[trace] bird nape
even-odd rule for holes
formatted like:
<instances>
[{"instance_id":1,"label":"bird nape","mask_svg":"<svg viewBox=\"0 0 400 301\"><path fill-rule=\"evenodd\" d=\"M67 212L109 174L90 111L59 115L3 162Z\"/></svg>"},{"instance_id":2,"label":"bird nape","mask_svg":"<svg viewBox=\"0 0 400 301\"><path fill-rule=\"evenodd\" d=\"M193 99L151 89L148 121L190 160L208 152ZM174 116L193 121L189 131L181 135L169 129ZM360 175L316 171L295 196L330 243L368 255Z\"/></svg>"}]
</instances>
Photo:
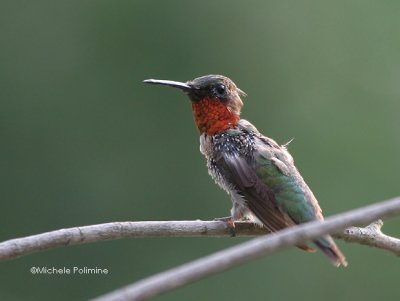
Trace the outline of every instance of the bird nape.
<instances>
[{"instance_id":1,"label":"bird nape","mask_svg":"<svg viewBox=\"0 0 400 301\"><path fill-rule=\"evenodd\" d=\"M231 79L221 75L206 75L184 83L175 81L150 79L144 83L163 85L174 87L184 91L191 101L195 122L200 134L200 150L206 158L209 173L216 183L230 195L233 204L230 217L227 221L229 226L234 230L234 222L243 219L249 219L265 227L272 232L295 225L311 221L323 221L323 216L317 200L295 166L294 162L285 145L281 146L272 139L262 135L255 126L246 120L240 118L240 112L243 105L241 98L247 95L239 89ZM347 266L347 261L333 240L331 236L327 235L312 241L325 254L335 266ZM310 251L315 251L305 243L297 246L303 250Z\"/></svg>"}]
</instances>

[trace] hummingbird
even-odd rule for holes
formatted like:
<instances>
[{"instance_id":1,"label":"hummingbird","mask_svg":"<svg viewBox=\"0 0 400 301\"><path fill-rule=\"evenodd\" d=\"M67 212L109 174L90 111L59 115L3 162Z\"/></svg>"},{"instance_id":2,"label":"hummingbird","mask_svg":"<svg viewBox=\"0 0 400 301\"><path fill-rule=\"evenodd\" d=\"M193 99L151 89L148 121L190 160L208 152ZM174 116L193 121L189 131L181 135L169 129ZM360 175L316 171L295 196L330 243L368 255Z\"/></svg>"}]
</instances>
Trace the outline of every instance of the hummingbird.
<instances>
[{"instance_id":1,"label":"hummingbird","mask_svg":"<svg viewBox=\"0 0 400 301\"><path fill-rule=\"evenodd\" d=\"M170 86L182 90L190 98L195 123L200 135L200 152L205 156L209 173L216 183L229 194L233 204L230 217L224 219L234 232L235 221L244 220L249 220L265 227L272 233L288 227L311 221L323 221L323 215L317 200L295 166L294 161L287 149L287 144L280 145L272 139L261 134L253 124L246 120L239 118L243 105L242 98L246 96L245 92L238 88L232 80L222 75L206 75L186 82L152 79L144 80L144 83ZM312 242L326 255L335 266L347 266L347 261L331 236L325 235ZM296 246L306 251L312 252L316 250L305 243Z\"/></svg>"}]
</instances>

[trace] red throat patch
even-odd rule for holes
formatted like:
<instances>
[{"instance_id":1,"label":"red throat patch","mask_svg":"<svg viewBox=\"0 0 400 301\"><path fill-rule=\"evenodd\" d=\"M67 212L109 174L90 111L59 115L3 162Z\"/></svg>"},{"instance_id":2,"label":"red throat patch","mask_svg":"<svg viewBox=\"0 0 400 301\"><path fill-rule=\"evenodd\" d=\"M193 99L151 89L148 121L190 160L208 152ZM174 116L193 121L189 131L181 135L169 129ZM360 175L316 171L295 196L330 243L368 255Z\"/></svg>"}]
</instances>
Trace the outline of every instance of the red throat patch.
<instances>
[{"instance_id":1,"label":"red throat patch","mask_svg":"<svg viewBox=\"0 0 400 301\"><path fill-rule=\"evenodd\" d=\"M209 135L213 135L217 133L221 132L227 129L235 127L239 123L240 117L236 114L232 113L224 103L220 99L216 98L205 98L199 101L192 101L192 108L195 120L197 127L201 133L206 133Z\"/></svg>"}]
</instances>

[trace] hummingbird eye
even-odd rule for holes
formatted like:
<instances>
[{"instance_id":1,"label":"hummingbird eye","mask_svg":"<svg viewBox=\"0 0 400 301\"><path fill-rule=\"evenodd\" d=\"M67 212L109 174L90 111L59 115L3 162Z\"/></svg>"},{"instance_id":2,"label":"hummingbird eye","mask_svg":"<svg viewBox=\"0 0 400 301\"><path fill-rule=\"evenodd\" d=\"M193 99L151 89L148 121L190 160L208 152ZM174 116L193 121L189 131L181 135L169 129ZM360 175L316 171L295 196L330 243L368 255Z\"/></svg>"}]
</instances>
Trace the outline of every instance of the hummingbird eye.
<instances>
[{"instance_id":1,"label":"hummingbird eye","mask_svg":"<svg viewBox=\"0 0 400 301\"><path fill-rule=\"evenodd\" d=\"M216 91L217 96L224 96L226 92L226 86L222 84L218 84L215 88L215 93Z\"/></svg>"}]
</instances>

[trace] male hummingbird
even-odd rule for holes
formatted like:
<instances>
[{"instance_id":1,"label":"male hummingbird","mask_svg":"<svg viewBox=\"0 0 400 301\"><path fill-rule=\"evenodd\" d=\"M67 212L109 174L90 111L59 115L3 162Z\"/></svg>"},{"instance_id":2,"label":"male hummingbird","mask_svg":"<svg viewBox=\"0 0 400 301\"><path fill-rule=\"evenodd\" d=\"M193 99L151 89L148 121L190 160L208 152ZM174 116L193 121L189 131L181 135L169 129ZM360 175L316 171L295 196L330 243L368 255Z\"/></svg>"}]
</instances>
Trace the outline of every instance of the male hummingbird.
<instances>
[{"instance_id":1,"label":"male hummingbird","mask_svg":"<svg viewBox=\"0 0 400 301\"><path fill-rule=\"evenodd\" d=\"M209 173L216 183L230 195L233 205L228 222L229 226L234 227L234 220L249 219L264 226L272 232L298 224L316 220L322 221L323 217L319 204L311 191L296 168L294 162L285 145L280 146L272 139L262 135L255 126L246 120L240 118L240 112L243 105L241 98L247 95L239 89L231 79L220 75L206 75L184 83L175 81L150 79L143 81L147 83L171 86L183 90L188 96L191 102L195 122L200 133L200 151L206 158ZM313 241L316 246L324 252L335 266L347 266L347 261L333 240L331 236L327 235ZM315 251L306 244L298 245L298 247L307 251Z\"/></svg>"}]
</instances>

